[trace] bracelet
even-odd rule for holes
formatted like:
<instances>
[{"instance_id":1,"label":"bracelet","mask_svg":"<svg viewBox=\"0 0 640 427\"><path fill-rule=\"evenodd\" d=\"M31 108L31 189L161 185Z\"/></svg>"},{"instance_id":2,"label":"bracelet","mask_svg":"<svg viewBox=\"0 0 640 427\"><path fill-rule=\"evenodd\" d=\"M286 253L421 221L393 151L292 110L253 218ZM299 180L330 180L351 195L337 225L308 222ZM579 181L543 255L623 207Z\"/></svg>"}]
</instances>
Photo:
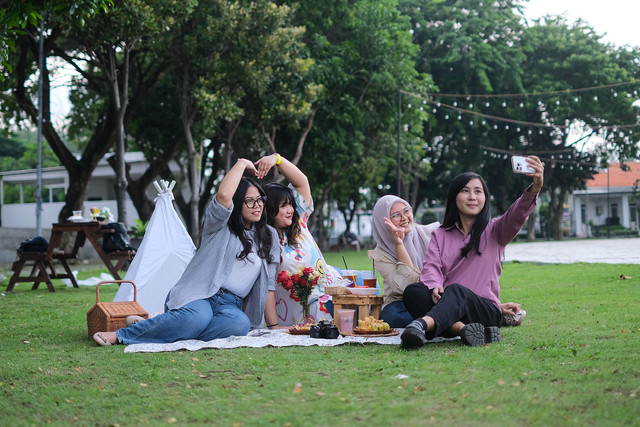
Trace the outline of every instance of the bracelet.
<instances>
[{"instance_id":1,"label":"bracelet","mask_svg":"<svg viewBox=\"0 0 640 427\"><path fill-rule=\"evenodd\" d=\"M277 153L274 153L278 156L277 157L276 165L280 165L282 160L281 156Z\"/></svg>"},{"instance_id":2,"label":"bracelet","mask_svg":"<svg viewBox=\"0 0 640 427\"><path fill-rule=\"evenodd\" d=\"M276 324L267 325L266 324L267 328L275 327L273 326L278 326L278 323L274 323Z\"/></svg>"}]
</instances>

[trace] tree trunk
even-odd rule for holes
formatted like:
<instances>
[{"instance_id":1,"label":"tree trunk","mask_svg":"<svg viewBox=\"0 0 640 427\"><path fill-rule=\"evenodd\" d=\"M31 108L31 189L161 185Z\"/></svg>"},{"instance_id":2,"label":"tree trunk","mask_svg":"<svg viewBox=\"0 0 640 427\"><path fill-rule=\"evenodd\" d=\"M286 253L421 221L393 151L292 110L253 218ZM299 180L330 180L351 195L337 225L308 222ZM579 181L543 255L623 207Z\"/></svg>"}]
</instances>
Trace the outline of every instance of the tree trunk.
<instances>
[{"instance_id":1,"label":"tree trunk","mask_svg":"<svg viewBox=\"0 0 640 427\"><path fill-rule=\"evenodd\" d=\"M128 104L128 80L130 49L130 46L125 46L122 71L120 76L118 69L116 53L114 49L109 50L107 56L106 73L110 81L112 94L113 106L116 113L116 133L117 137L116 142L115 163L116 167L115 171L116 179L114 186L116 196L117 208L117 221L127 225L126 193L127 186L125 154L126 150L125 143L126 135L124 121L125 114ZM122 90L120 87L120 82L122 85Z\"/></svg>"},{"instance_id":2,"label":"tree trunk","mask_svg":"<svg viewBox=\"0 0 640 427\"><path fill-rule=\"evenodd\" d=\"M532 212L527 221L527 241L531 242L536 240L535 239L535 231L536 211Z\"/></svg>"},{"instance_id":3,"label":"tree trunk","mask_svg":"<svg viewBox=\"0 0 640 427\"><path fill-rule=\"evenodd\" d=\"M551 192L551 198L550 209L552 213L552 217L553 235L554 240L563 240L562 225L563 219L564 201L566 194L566 189L562 188L553 188Z\"/></svg>"},{"instance_id":4,"label":"tree trunk","mask_svg":"<svg viewBox=\"0 0 640 427\"><path fill-rule=\"evenodd\" d=\"M195 110L192 105L191 101L189 79L190 74L188 66L185 62L182 68L182 73L177 83L177 89L180 108L180 117L188 150L188 165L189 183L191 190L189 205L190 229L190 234L193 240L197 240L200 233L200 218L199 209L201 180L200 171L200 160L202 156L202 148L196 148L191 129L191 125Z\"/></svg>"},{"instance_id":5,"label":"tree trunk","mask_svg":"<svg viewBox=\"0 0 640 427\"><path fill-rule=\"evenodd\" d=\"M79 161L62 140L53 126L50 113L50 82L48 69L45 64L43 71L43 121L42 126L43 136L69 175L69 187L65 196L65 203L58 216L58 222L66 221L73 211L82 209L87 189L94 170L114 142L114 118L112 109L107 110L107 114L102 116ZM25 87L27 76L23 71L26 67L27 55L29 50L37 57L37 45L28 37L24 38L20 37L18 43L20 58L16 73L17 78L16 87L13 93L16 101L21 108L33 122L37 124L38 110Z\"/></svg>"}]
</instances>

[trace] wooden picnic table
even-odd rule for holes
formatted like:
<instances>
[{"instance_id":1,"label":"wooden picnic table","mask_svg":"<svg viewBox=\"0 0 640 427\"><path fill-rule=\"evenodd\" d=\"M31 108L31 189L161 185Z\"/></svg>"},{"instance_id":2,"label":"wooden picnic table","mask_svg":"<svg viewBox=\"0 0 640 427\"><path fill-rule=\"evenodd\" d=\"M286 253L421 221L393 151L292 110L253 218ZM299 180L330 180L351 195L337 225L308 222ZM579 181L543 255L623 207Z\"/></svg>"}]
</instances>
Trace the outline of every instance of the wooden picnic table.
<instances>
[{"instance_id":1,"label":"wooden picnic table","mask_svg":"<svg viewBox=\"0 0 640 427\"><path fill-rule=\"evenodd\" d=\"M100 240L106 233L114 233L113 229L103 229L101 223L97 221L83 221L81 222L65 222L52 224L51 235L46 253L30 252L18 253L18 259L12 266L13 273L6 291L12 291L16 283L23 282L34 282L32 289L37 289L41 282L46 283L49 291L55 292L51 279L69 278L75 288L79 286L71 271L67 259L77 259L79 250L88 240L115 280L122 280L119 272L129 259L129 251L121 251L106 253L102 248ZM61 247L64 233L76 233L72 249L67 252ZM21 276L21 271L30 260L34 263L31 272L28 276ZM54 261L58 261L66 272L63 273L56 272Z\"/></svg>"}]
</instances>

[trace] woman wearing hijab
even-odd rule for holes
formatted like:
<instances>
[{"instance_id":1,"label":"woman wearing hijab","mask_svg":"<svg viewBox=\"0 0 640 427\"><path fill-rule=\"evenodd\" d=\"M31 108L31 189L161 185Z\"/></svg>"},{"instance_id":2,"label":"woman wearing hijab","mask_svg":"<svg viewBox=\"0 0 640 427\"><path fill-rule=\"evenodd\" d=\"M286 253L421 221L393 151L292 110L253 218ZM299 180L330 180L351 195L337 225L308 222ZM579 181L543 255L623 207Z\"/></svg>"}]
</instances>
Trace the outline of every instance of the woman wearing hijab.
<instances>
[{"instance_id":1,"label":"woman wearing hijab","mask_svg":"<svg viewBox=\"0 0 640 427\"><path fill-rule=\"evenodd\" d=\"M384 295L381 318L393 328L404 328L413 320L402 300L403 293L407 285L418 282L422 268L424 255L427 251L432 231L440 226L438 222L427 225L415 224L411 207L408 202L390 194L379 199L374 207L372 219L373 237L377 244L376 248L368 252L368 257L373 261L376 271L383 277Z\"/></svg>"}]
</instances>

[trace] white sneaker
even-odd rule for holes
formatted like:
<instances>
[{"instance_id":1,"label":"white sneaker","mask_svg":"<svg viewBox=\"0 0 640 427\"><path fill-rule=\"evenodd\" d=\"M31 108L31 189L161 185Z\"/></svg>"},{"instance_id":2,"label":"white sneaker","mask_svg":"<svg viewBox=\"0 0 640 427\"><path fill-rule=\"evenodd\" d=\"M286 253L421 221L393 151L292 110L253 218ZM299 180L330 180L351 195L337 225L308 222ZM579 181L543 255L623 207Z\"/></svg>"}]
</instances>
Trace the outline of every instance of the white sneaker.
<instances>
[{"instance_id":1,"label":"white sneaker","mask_svg":"<svg viewBox=\"0 0 640 427\"><path fill-rule=\"evenodd\" d=\"M524 310L520 310L520 311L514 314L503 314L503 325L508 326L520 326L523 320L526 315L526 311Z\"/></svg>"}]
</instances>

